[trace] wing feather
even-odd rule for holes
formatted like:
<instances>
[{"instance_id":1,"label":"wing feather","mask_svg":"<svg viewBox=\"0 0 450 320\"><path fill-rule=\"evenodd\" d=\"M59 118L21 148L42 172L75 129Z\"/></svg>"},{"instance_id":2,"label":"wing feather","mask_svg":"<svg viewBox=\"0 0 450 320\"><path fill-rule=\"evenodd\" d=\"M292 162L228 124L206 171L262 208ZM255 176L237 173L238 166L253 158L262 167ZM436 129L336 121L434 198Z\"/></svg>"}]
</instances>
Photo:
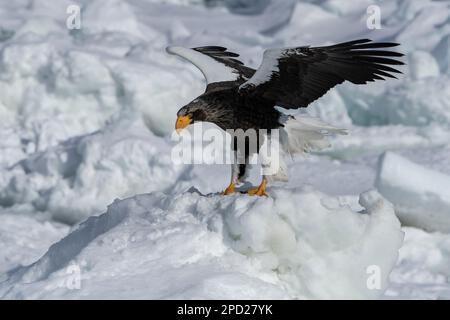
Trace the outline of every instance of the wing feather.
<instances>
[{"instance_id":1,"label":"wing feather","mask_svg":"<svg viewBox=\"0 0 450 320\"><path fill-rule=\"evenodd\" d=\"M229 52L226 48L218 46L210 46L198 47L190 49L176 46L171 46L166 49L168 53L177 55L189 61L197 67L203 74L207 83L207 91L211 88L219 88L225 86L238 86L249 79L254 74L255 70L245 66L242 62L238 60L239 54L233 52Z\"/></svg>"},{"instance_id":2,"label":"wing feather","mask_svg":"<svg viewBox=\"0 0 450 320\"><path fill-rule=\"evenodd\" d=\"M356 84L364 84L378 80L384 80L388 78L396 78L394 74L398 74L402 72L390 66L404 65L403 61L393 59L404 55L401 53L384 49L395 47L398 43L380 42L373 42L367 38L328 46L318 47L300 47L265 50L262 63L251 78L240 86L240 94L258 95L273 101L278 105L287 108L293 108L306 107L312 102L324 95L327 91L346 80Z\"/></svg>"}]
</instances>

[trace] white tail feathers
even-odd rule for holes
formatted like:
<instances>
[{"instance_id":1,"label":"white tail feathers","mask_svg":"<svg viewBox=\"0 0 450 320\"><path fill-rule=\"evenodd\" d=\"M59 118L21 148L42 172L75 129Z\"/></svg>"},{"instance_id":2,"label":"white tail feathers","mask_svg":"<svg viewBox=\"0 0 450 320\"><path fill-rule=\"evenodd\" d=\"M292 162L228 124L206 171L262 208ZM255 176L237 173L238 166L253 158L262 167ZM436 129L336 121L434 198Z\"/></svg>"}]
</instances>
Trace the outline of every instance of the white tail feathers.
<instances>
[{"instance_id":1,"label":"white tail feathers","mask_svg":"<svg viewBox=\"0 0 450 320\"><path fill-rule=\"evenodd\" d=\"M277 134L272 133L265 141L261 147L259 154L262 166L262 173L268 181L288 181L288 172L286 164L283 159L284 154L303 154L312 151L317 151L331 146L326 137L333 134L347 134L347 130L335 127L328 124L317 118L305 115L297 118L290 116L283 115L280 122L285 126L280 129Z\"/></svg>"},{"instance_id":2,"label":"white tail feathers","mask_svg":"<svg viewBox=\"0 0 450 320\"><path fill-rule=\"evenodd\" d=\"M317 118L305 115L301 117L295 118L291 116L283 116L281 120L284 126L279 133L280 148L278 149L282 154L277 155L279 157L263 159L262 174L270 181L288 181L287 167L283 159L284 154L303 154L312 151L317 151L331 146L326 137L333 134L347 134L347 130L335 127L328 124Z\"/></svg>"},{"instance_id":3,"label":"white tail feathers","mask_svg":"<svg viewBox=\"0 0 450 320\"><path fill-rule=\"evenodd\" d=\"M330 146L327 136L334 134L342 134L344 135L348 133L346 129L337 128L328 124L317 118L305 115L301 115L303 116L295 118L291 116L287 116L282 122L284 126L280 133L280 141L284 152L291 154L302 153L307 153L311 151L316 151L321 150Z\"/></svg>"}]
</instances>

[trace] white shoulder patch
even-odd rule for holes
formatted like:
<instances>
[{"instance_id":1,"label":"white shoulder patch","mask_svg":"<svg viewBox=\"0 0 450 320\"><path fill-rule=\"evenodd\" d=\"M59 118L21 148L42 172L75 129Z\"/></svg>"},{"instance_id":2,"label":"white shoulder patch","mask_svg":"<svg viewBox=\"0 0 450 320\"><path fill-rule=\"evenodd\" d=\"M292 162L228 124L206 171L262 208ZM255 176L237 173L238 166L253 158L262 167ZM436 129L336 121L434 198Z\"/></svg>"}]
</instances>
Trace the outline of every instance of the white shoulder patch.
<instances>
[{"instance_id":1,"label":"white shoulder patch","mask_svg":"<svg viewBox=\"0 0 450 320\"><path fill-rule=\"evenodd\" d=\"M189 61L197 67L203 74L208 84L216 82L229 81L233 81L237 80L239 76L237 72L232 68L225 65L206 55L192 49L176 46L170 46L166 48L167 52L171 54L177 55Z\"/></svg>"},{"instance_id":2,"label":"white shoulder patch","mask_svg":"<svg viewBox=\"0 0 450 320\"><path fill-rule=\"evenodd\" d=\"M256 86L266 82L270 80L273 73L279 72L278 63L280 62L278 61L285 51L284 47L280 49L269 49L264 52L263 59L260 66L252 77L246 82L241 85L240 88L244 88L248 86Z\"/></svg>"},{"instance_id":3,"label":"white shoulder patch","mask_svg":"<svg viewBox=\"0 0 450 320\"><path fill-rule=\"evenodd\" d=\"M269 49L264 52L263 59L260 66L252 77L246 82L241 85L240 88L244 88L248 86L257 86L270 80L273 74L280 72L279 67L279 60L284 57L296 55L301 56L305 55L301 50L301 48L278 48L276 49Z\"/></svg>"}]
</instances>

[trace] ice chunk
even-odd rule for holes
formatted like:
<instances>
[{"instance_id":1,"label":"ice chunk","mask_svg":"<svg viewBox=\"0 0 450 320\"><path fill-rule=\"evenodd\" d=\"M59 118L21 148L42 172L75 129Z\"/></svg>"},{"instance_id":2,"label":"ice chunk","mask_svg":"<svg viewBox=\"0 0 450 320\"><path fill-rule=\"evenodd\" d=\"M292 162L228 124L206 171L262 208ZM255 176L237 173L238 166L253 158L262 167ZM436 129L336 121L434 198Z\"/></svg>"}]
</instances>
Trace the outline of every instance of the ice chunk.
<instances>
[{"instance_id":1,"label":"ice chunk","mask_svg":"<svg viewBox=\"0 0 450 320\"><path fill-rule=\"evenodd\" d=\"M410 75L415 80L428 78L429 77L435 77L439 76L439 66L436 60L430 53L423 51L416 51L411 53L409 57L409 61Z\"/></svg>"},{"instance_id":2,"label":"ice chunk","mask_svg":"<svg viewBox=\"0 0 450 320\"><path fill-rule=\"evenodd\" d=\"M445 74L438 77L429 77L425 79L415 80L410 79L402 83L398 82L388 81L384 83L377 83L366 86L358 86L344 85L338 89L346 104L353 123L357 125L368 126L394 124L401 124L409 126L424 126L430 124L439 124L447 126L450 122L450 90L448 90L450 83L450 77Z\"/></svg>"},{"instance_id":3,"label":"ice chunk","mask_svg":"<svg viewBox=\"0 0 450 320\"><path fill-rule=\"evenodd\" d=\"M450 60L450 35L448 35L442 38L442 39L433 51L433 53L437 60L439 64L442 71L447 71L447 74L450 70L449 66Z\"/></svg>"},{"instance_id":4,"label":"ice chunk","mask_svg":"<svg viewBox=\"0 0 450 320\"><path fill-rule=\"evenodd\" d=\"M403 235L391 204L374 191L361 195L360 202L365 211L355 212L335 199L314 191L279 189L272 189L269 199L239 195L224 197L220 195L203 196L196 191L173 196L158 193L140 195L111 204L107 212L99 216L89 218L65 238L51 246L48 252L34 264L19 269L0 285L0 297L7 298L184 298L234 298L317 298L375 298L380 296L386 287L389 274L396 262ZM79 280L79 290L75 290L66 284L74 277L68 270L77 269Z\"/></svg>"},{"instance_id":5,"label":"ice chunk","mask_svg":"<svg viewBox=\"0 0 450 320\"><path fill-rule=\"evenodd\" d=\"M377 178L376 185L380 193L395 205L396 213L403 224L418 227L430 231L437 231L450 232L450 176L424 167L414 163L392 152L387 152L380 159Z\"/></svg>"},{"instance_id":6,"label":"ice chunk","mask_svg":"<svg viewBox=\"0 0 450 320\"><path fill-rule=\"evenodd\" d=\"M334 125L342 126L347 127L352 125L352 121L348 114L346 106L344 101L337 90L329 92L320 99L315 101L311 105L307 110L309 114L314 116L319 117L323 120Z\"/></svg>"},{"instance_id":7,"label":"ice chunk","mask_svg":"<svg viewBox=\"0 0 450 320\"><path fill-rule=\"evenodd\" d=\"M450 276L450 234L445 234L437 232L433 233L429 233L419 229L408 227L402 228L405 233L405 239L399 255L399 259L396 267L391 274L390 278L391 282L389 287L385 294L386 296L404 299L450 299L450 284L448 280Z\"/></svg>"}]
</instances>

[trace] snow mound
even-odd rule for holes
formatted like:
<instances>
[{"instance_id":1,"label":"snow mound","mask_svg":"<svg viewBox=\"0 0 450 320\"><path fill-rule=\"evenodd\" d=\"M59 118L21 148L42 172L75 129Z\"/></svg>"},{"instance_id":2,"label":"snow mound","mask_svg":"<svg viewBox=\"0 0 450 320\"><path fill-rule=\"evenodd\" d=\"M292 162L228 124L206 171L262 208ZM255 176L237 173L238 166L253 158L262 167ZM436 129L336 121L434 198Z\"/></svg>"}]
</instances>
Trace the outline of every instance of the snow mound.
<instances>
[{"instance_id":1,"label":"snow mound","mask_svg":"<svg viewBox=\"0 0 450 320\"><path fill-rule=\"evenodd\" d=\"M425 229L429 231L435 231L450 232L450 176L444 174L421 166L391 152L387 152L381 157L376 181L376 185L380 193L395 205L395 210L402 223L409 226L413 226Z\"/></svg>"},{"instance_id":2,"label":"snow mound","mask_svg":"<svg viewBox=\"0 0 450 320\"><path fill-rule=\"evenodd\" d=\"M62 240L52 245L46 254L35 263L12 272L7 280L0 284L0 298L195 298L199 299L292 298L334 299L341 298L378 298L386 288L389 275L396 262L403 235L391 204L374 191L360 195L360 205L365 209L358 213L339 203L338 199L310 190L298 190L272 189L270 198L260 198L238 195L225 197L216 195L203 196L195 190L174 197L159 193L144 194L112 203L105 214L89 218ZM79 268L79 287L68 286L69 269ZM378 273L375 287L371 286L370 278L374 270Z\"/></svg>"},{"instance_id":3,"label":"snow mound","mask_svg":"<svg viewBox=\"0 0 450 320\"><path fill-rule=\"evenodd\" d=\"M390 286L385 294L389 298L408 297L408 299L450 299L450 285L448 282L450 275L450 234L445 234L437 232L433 233L429 233L415 228L406 227L401 229L405 232L405 237L403 245L399 252L399 259L396 267L391 274L390 279Z\"/></svg>"}]
</instances>

